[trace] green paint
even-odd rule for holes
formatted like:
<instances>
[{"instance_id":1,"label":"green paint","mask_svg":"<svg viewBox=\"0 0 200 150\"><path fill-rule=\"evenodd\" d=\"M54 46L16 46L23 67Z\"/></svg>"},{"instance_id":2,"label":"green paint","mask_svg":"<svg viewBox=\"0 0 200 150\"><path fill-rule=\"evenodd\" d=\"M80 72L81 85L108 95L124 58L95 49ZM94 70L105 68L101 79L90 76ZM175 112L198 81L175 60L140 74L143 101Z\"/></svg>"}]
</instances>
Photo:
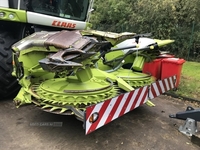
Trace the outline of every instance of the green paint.
<instances>
[{"instance_id":1,"label":"green paint","mask_svg":"<svg viewBox=\"0 0 200 150\"><path fill-rule=\"evenodd\" d=\"M144 65L145 59L145 57L143 56L138 56L136 57L135 57L132 68L137 71L142 71Z\"/></svg>"},{"instance_id":2,"label":"green paint","mask_svg":"<svg viewBox=\"0 0 200 150\"><path fill-rule=\"evenodd\" d=\"M0 17L0 20L9 21L19 22L23 22L26 23L27 21L26 11L24 10L20 10L8 8L5 8L1 7L0 9L0 13L4 13L5 15L4 17ZM15 16L11 19L10 20L9 15L12 15Z\"/></svg>"},{"instance_id":3,"label":"green paint","mask_svg":"<svg viewBox=\"0 0 200 150\"><path fill-rule=\"evenodd\" d=\"M52 111L57 111L60 113L64 113L68 111L70 107L74 107L76 109L84 110L87 106L101 102L105 100L110 99L126 92L132 91L136 88L151 84L154 80L154 78L146 74L135 72L133 70L120 67L116 69L117 59L121 59L125 54L122 50L114 51L107 50L108 52L104 57L104 61L99 57L100 53L98 48L97 50L98 44L102 44L106 41L115 44L126 39L134 34L121 34L90 30L88 31L85 30L80 32L84 37L81 36L82 42L79 43L80 39L80 36L76 42L70 43L72 44L76 43L81 45L87 35L87 38L92 37L97 40L91 48L91 41L84 45L85 46L90 47L88 51L80 54L70 59L73 55L79 53L68 53L68 49L64 49L58 48L54 45L44 46L47 39L43 38L48 34L55 35L50 32L46 33L40 32L41 36L35 36L35 34L24 39L13 45L14 53L18 53L18 61L22 63L24 74L23 78L19 80L19 83L22 87L20 91L14 100L18 106L28 103L33 103L45 110ZM124 58L123 64L133 63L132 67L141 71L146 57L152 58L158 55L157 50L153 50L146 51L135 54L135 52L128 55ZM60 66L50 64L46 65L54 70L43 69L39 61L47 57L48 63L55 62L58 64L64 64L66 63L49 59L50 55L65 51L67 52L62 57L67 59L69 66ZM83 66L70 66L75 62L80 64ZM13 75L16 75L16 66L14 65ZM112 62L105 65L105 60ZM89 53L93 53L89 57L85 58ZM68 36L61 38L68 40ZM111 70L114 69L110 74L107 70Z\"/></svg>"}]
</instances>

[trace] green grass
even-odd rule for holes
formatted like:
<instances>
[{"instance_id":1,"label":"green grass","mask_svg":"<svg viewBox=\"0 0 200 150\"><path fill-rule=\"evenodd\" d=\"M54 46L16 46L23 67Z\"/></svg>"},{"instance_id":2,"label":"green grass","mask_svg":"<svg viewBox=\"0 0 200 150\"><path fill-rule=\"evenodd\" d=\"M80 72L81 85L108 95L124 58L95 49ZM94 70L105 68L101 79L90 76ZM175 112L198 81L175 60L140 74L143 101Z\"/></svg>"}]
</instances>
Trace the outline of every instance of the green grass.
<instances>
[{"instance_id":1,"label":"green grass","mask_svg":"<svg viewBox=\"0 0 200 150\"><path fill-rule=\"evenodd\" d=\"M200 100L200 63L194 62L185 62L182 67L182 72L181 74L180 83L178 87L177 91L173 92L178 95L186 97L191 98L198 100Z\"/></svg>"}]
</instances>

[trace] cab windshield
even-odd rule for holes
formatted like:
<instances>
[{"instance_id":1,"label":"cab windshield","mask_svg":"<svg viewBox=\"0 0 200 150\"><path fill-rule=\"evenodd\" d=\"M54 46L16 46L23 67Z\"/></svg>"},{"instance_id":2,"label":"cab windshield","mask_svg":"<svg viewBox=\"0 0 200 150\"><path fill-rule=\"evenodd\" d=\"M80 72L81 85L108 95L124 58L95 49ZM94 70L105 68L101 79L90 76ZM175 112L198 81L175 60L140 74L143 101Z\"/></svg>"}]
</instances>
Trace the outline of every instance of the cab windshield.
<instances>
[{"instance_id":1,"label":"cab windshield","mask_svg":"<svg viewBox=\"0 0 200 150\"><path fill-rule=\"evenodd\" d=\"M53 16L58 17L70 19L74 20L85 21L87 16L87 12L89 4L89 0L31 0L31 2L29 4L29 10L35 12L39 13Z\"/></svg>"}]
</instances>

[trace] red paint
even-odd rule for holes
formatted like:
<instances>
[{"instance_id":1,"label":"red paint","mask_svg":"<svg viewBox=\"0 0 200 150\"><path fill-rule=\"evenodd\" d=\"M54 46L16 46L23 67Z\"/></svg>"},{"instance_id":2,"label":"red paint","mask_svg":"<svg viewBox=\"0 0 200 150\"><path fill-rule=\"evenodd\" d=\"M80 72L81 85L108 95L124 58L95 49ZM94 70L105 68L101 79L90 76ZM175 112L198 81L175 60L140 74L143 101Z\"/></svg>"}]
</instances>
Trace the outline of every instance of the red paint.
<instances>
[{"instance_id":1,"label":"red paint","mask_svg":"<svg viewBox=\"0 0 200 150\"><path fill-rule=\"evenodd\" d=\"M72 28L73 30L76 26L76 24L65 22L58 21L55 20L52 22L52 26L61 27L68 28Z\"/></svg>"}]
</instances>

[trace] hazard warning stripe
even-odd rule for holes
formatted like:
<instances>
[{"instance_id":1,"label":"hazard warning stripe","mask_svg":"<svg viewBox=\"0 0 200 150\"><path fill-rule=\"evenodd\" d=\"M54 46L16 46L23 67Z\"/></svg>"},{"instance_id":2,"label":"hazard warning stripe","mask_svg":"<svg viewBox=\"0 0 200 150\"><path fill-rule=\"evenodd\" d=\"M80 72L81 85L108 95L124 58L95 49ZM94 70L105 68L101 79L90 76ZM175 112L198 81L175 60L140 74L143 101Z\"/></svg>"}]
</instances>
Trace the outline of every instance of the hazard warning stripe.
<instances>
[{"instance_id":1,"label":"hazard warning stripe","mask_svg":"<svg viewBox=\"0 0 200 150\"><path fill-rule=\"evenodd\" d=\"M106 101L87 107L85 113L85 133L88 134L103 126L125 114L145 103L148 99L152 99L171 89L175 88L176 82L176 76L171 76L173 77L166 78L162 80L160 80L148 86L142 87L130 92L123 94L120 95L114 98L106 100ZM91 123L89 121L90 117L95 113L98 114L98 118L95 122Z\"/></svg>"},{"instance_id":2,"label":"hazard warning stripe","mask_svg":"<svg viewBox=\"0 0 200 150\"><path fill-rule=\"evenodd\" d=\"M149 94L149 98L152 99L166 92L167 91L171 90L171 89L175 88L176 80L176 76L171 76L173 77L166 78L162 80L160 80L156 82L151 84Z\"/></svg>"},{"instance_id":3,"label":"hazard warning stripe","mask_svg":"<svg viewBox=\"0 0 200 150\"><path fill-rule=\"evenodd\" d=\"M119 96L94 105L90 106L86 108L86 123L85 121L86 127L86 134L88 134L97 129L112 121L121 116L127 113L143 104L147 101L148 97L148 86L145 86L125 94L119 95ZM94 123L90 123L89 121L89 117L94 113L98 113L98 118Z\"/></svg>"}]
</instances>

